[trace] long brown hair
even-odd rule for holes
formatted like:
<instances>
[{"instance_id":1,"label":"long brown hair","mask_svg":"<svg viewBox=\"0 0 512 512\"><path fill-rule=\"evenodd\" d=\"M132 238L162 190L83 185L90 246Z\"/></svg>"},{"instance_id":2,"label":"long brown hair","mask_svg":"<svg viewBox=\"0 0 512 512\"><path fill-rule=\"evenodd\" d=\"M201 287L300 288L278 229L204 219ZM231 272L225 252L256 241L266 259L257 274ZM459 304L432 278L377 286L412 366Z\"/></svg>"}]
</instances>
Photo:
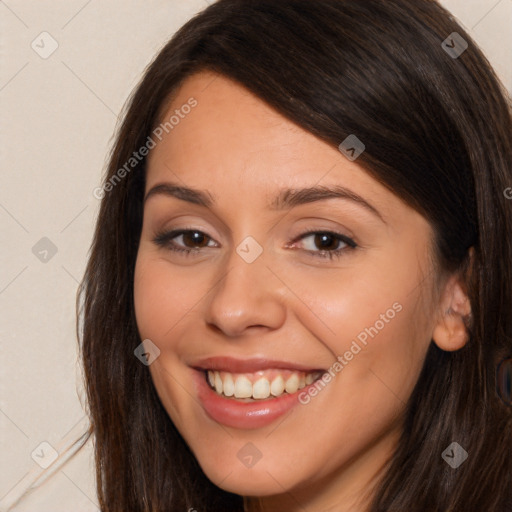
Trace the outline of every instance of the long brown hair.
<instances>
[{"instance_id":1,"label":"long brown hair","mask_svg":"<svg viewBox=\"0 0 512 512\"><path fill-rule=\"evenodd\" d=\"M462 27L437 3L430 0L220 0L199 13L177 32L149 66L126 107L104 180L111 183L102 200L88 263L78 298L80 339L91 424L90 434L94 436L98 495L102 511L239 511L243 510L242 497L225 492L209 481L157 397L148 369L132 353L141 342L135 319L133 300L134 269L141 229L146 157L141 159L121 180L110 181L146 141L159 120L163 107L187 77L201 70L212 70L237 81L286 117L336 148L351 133L364 142L366 149L357 161L366 171L420 213L432 224L436 235L436 258L440 269L464 272L473 318L468 345L455 352L444 352L431 343L419 380L407 404L402 439L387 468L372 504L371 512L504 512L511 483L512 411L496 394L495 369L499 361L512 353L512 203L503 192L512 185L511 111L508 97L485 57ZM470 455L461 467L453 470L440 455L453 441L461 445ZM448 47L454 48L454 31L469 45L460 55L451 55L443 41L450 36ZM468 253L473 246L475 254L470 268Z\"/></svg>"}]
</instances>

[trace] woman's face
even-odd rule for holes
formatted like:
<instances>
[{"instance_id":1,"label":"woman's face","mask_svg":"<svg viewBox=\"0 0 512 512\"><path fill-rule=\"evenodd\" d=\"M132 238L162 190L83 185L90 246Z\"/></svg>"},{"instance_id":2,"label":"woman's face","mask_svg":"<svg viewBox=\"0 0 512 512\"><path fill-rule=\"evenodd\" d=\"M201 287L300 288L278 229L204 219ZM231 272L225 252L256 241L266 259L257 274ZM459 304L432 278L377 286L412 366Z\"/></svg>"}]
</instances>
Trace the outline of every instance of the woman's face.
<instances>
[{"instance_id":1,"label":"woman's face","mask_svg":"<svg viewBox=\"0 0 512 512\"><path fill-rule=\"evenodd\" d=\"M149 368L156 390L168 414L192 450L207 476L219 487L244 496L265 496L291 511L297 502L304 506L349 505L381 467L396 445L402 412L416 382L432 335L436 284L432 269L431 228L426 220L339 151L289 121L240 86L223 77L204 72L187 79L164 117L168 128L159 130L148 160L143 226L135 271L135 310L141 339L149 339L161 352Z\"/></svg>"}]
</instances>

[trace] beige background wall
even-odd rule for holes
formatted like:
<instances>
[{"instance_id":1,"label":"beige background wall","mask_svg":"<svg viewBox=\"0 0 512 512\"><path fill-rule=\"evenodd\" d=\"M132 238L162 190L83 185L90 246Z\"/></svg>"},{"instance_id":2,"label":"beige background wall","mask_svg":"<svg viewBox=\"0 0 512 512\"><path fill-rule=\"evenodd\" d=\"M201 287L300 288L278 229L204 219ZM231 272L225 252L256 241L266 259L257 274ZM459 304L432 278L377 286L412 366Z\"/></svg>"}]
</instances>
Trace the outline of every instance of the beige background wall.
<instances>
[{"instance_id":1,"label":"beige background wall","mask_svg":"<svg viewBox=\"0 0 512 512\"><path fill-rule=\"evenodd\" d=\"M119 110L151 58L177 28L209 3L205 0L55 0L51 3L23 0L0 1L1 31L0 41L1 169L0 194L0 334L1 352L0 397L0 512L6 511L19 495L39 478L46 464L54 476L13 509L18 512L88 512L98 510L93 477L90 446L65 465L65 447L88 426L81 403L83 395L76 363L74 302L77 285L83 273L99 202L92 193L99 183ZM508 89L512 92L512 0L443 0L443 4L455 14L488 55Z\"/></svg>"}]
</instances>

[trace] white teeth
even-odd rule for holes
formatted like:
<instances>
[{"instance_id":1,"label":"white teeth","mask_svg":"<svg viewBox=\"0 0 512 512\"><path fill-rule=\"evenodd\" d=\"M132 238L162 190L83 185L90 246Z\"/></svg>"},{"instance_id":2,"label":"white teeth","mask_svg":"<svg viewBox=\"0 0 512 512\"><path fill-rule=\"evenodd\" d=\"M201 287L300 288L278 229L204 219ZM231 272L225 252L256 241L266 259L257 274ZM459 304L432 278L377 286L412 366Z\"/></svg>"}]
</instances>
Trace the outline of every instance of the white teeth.
<instances>
[{"instance_id":1,"label":"white teeth","mask_svg":"<svg viewBox=\"0 0 512 512\"><path fill-rule=\"evenodd\" d=\"M235 385L232 377L231 374L226 374L224 378L223 385L223 391L225 396L230 397L234 395L235 391Z\"/></svg>"},{"instance_id":2,"label":"white teeth","mask_svg":"<svg viewBox=\"0 0 512 512\"><path fill-rule=\"evenodd\" d=\"M270 385L268 379L262 377L256 381L253 385L252 396L256 399L264 399L270 397Z\"/></svg>"},{"instance_id":3,"label":"white teeth","mask_svg":"<svg viewBox=\"0 0 512 512\"><path fill-rule=\"evenodd\" d=\"M279 375L273 380L271 385L270 387L270 391L273 396L278 396L282 395L285 389L285 386L283 377Z\"/></svg>"},{"instance_id":4,"label":"white teeth","mask_svg":"<svg viewBox=\"0 0 512 512\"><path fill-rule=\"evenodd\" d=\"M236 380L234 392L234 396L237 398L248 398L252 397L253 389L252 384L248 378L244 376L239 376Z\"/></svg>"},{"instance_id":5,"label":"white teeth","mask_svg":"<svg viewBox=\"0 0 512 512\"><path fill-rule=\"evenodd\" d=\"M217 394L228 397L243 398L251 398L257 400L278 397L285 393L292 394L308 385L312 384L323 372L317 372L307 373L297 371L293 372L288 370L267 370L268 378L262 375L263 371L255 374L233 374L222 371L215 371L207 370L207 380L211 388L215 390Z\"/></svg>"},{"instance_id":6,"label":"white teeth","mask_svg":"<svg viewBox=\"0 0 512 512\"><path fill-rule=\"evenodd\" d=\"M298 390L299 386L299 376L296 374L292 374L287 380L285 384L285 389L287 393L294 393Z\"/></svg>"},{"instance_id":7,"label":"white teeth","mask_svg":"<svg viewBox=\"0 0 512 512\"><path fill-rule=\"evenodd\" d=\"M214 374L214 383L217 393L222 393L223 389L223 384L222 380L218 371L215 371Z\"/></svg>"}]
</instances>

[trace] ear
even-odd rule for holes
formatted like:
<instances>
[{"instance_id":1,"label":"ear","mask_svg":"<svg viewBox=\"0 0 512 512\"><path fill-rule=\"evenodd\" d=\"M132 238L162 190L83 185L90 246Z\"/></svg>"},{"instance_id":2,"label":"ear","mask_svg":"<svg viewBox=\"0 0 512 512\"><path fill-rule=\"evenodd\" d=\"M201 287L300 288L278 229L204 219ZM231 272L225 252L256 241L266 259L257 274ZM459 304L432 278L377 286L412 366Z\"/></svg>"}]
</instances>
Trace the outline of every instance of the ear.
<instances>
[{"instance_id":1,"label":"ear","mask_svg":"<svg viewBox=\"0 0 512 512\"><path fill-rule=\"evenodd\" d=\"M434 327L432 338L439 348L446 351L456 351L463 347L469 340L469 335L467 325L471 318L471 308L462 279L459 275L452 275L446 282L440 297L437 319Z\"/></svg>"}]
</instances>

